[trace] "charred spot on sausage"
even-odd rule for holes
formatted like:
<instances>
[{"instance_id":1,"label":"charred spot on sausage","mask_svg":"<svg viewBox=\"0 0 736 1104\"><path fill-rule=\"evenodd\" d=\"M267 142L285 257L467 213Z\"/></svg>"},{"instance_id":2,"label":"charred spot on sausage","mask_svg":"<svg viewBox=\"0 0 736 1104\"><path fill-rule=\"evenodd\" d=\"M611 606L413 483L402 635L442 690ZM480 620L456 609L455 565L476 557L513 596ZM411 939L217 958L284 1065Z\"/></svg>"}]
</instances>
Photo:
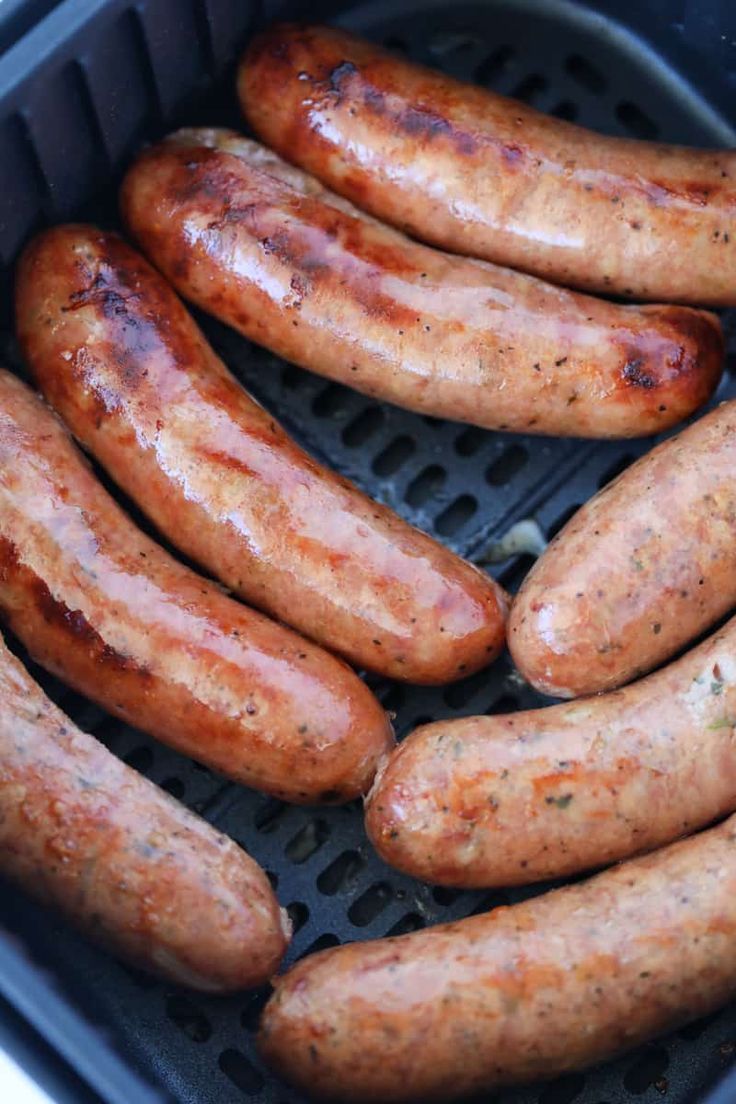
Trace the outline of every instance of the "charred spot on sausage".
<instances>
[{"instance_id":1,"label":"charred spot on sausage","mask_svg":"<svg viewBox=\"0 0 736 1104\"><path fill-rule=\"evenodd\" d=\"M353 76L358 72L357 67L351 62L344 60L332 69L327 78L328 90L337 95L337 104L341 100L343 82Z\"/></svg>"},{"instance_id":2,"label":"charred spot on sausage","mask_svg":"<svg viewBox=\"0 0 736 1104\"><path fill-rule=\"evenodd\" d=\"M386 110L385 97L383 93L372 87L367 87L363 94L363 102L366 108L370 109L376 114L383 115Z\"/></svg>"},{"instance_id":3,"label":"charred spot on sausage","mask_svg":"<svg viewBox=\"0 0 736 1104\"><path fill-rule=\"evenodd\" d=\"M653 389L656 385L656 380L649 374L643 371L645 361L640 358L636 358L627 361L623 369L622 375L624 380L628 383L644 389Z\"/></svg>"},{"instance_id":4,"label":"charred spot on sausage","mask_svg":"<svg viewBox=\"0 0 736 1104\"><path fill-rule=\"evenodd\" d=\"M453 130L448 120L434 112L426 109L412 107L408 107L394 117L396 122L407 134L431 139L441 134L447 134Z\"/></svg>"},{"instance_id":5,"label":"charred spot on sausage","mask_svg":"<svg viewBox=\"0 0 736 1104\"><path fill-rule=\"evenodd\" d=\"M68 607L63 601L53 596L45 582L39 578L34 578L32 585L38 609L46 622L58 627L75 639L85 642L105 665L111 666L121 671L134 671L144 675L151 675L148 670L136 663L134 659L121 653L103 639L81 610Z\"/></svg>"}]
</instances>

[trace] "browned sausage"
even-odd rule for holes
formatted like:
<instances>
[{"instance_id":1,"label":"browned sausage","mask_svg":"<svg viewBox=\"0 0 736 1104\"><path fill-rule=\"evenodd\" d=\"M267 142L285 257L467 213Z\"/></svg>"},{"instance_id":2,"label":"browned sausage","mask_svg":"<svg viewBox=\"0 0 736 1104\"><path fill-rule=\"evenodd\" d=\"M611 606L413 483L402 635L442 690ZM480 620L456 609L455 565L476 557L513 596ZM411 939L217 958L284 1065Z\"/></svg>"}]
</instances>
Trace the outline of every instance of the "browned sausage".
<instances>
[{"instance_id":1,"label":"browned sausage","mask_svg":"<svg viewBox=\"0 0 736 1104\"><path fill-rule=\"evenodd\" d=\"M11 628L41 665L116 715L231 778L293 802L344 801L366 791L379 758L393 745L387 716L369 690L345 664L289 630L244 607L176 561L138 530L101 486L55 416L25 385L8 372L0 371L0 607Z\"/></svg>"},{"instance_id":2,"label":"browned sausage","mask_svg":"<svg viewBox=\"0 0 736 1104\"><path fill-rule=\"evenodd\" d=\"M294 444L272 417L243 390L214 353L175 294L155 271L117 236L81 225L48 230L31 244L20 263L16 294L18 331L23 349L39 387L78 438L171 541L240 595L364 668L417 683L442 683L476 670L493 660L503 646L506 597L493 580L365 496L345 480L319 465Z\"/></svg>"},{"instance_id":3,"label":"browned sausage","mask_svg":"<svg viewBox=\"0 0 736 1104\"><path fill-rule=\"evenodd\" d=\"M129 962L176 983L218 993L263 983L275 972L288 942L289 927L263 870L238 846L119 760L93 738L80 731L41 691L0 639L0 871L45 904L55 905L89 936Z\"/></svg>"},{"instance_id":4,"label":"browned sausage","mask_svg":"<svg viewBox=\"0 0 736 1104\"><path fill-rule=\"evenodd\" d=\"M613 306L486 263L439 253L379 224L258 145L227 131L183 131L143 154L124 180L121 206L130 229L151 258L183 295L256 341L297 364L369 394L416 411L498 429L591 437L642 436L674 424L709 398L720 376L723 347L719 323L712 315L678 306Z\"/></svg>"},{"instance_id":5,"label":"browned sausage","mask_svg":"<svg viewBox=\"0 0 736 1104\"><path fill-rule=\"evenodd\" d=\"M580 509L555 538L524 581L512 608L509 624L509 643L515 662L527 680L544 693L567 698L611 689L635 678L664 662L736 605L736 401L721 406L642 458Z\"/></svg>"},{"instance_id":6,"label":"browned sausage","mask_svg":"<svg viewBox=\"0 0 736 1104\"><path fill-rule=\"evenodd\" d=\"M725 628L669 667L627 688L595 698L501 716L481 716L434 723L417 729L390 759L371 792L367 806L367 832L385 861L425 881L461 886L494 886L520 884L590 869L666 843L736 809L736 622L734 618Z\"/></svg>"},{"instance_id":7,"label":"browned sausage","mask_svg":"<svg viewBox=\"0 0 736 1104\"><path fill-rule=\"evenodd\" d=\"M716 829L601 874L586 883L568 887L483 915L398 937L330 949L302 960L278 982L264 1013L259 1040L261 1052L277 1072L315 1096L353 1101L443 1100L512 1083L550 1078L612 1056L668 1029L714 1010L736 991L736 817Z\"/></svg>"},{"instance_id":8,"label":"browned sausage","mask_svg":"<svg viewBox=\"0 0 736 1104\"><path fill-rule=\"evenodd\" d=\"M239 71L239 94L247 119L262 141L368 211L435 245L517 268L567 285L639 298L736 306L736 151L709 151L602 136L542 114L528 106L417 65L336 28L284 25L272 27L252 42Z\"/></svg>"}]
</instances>

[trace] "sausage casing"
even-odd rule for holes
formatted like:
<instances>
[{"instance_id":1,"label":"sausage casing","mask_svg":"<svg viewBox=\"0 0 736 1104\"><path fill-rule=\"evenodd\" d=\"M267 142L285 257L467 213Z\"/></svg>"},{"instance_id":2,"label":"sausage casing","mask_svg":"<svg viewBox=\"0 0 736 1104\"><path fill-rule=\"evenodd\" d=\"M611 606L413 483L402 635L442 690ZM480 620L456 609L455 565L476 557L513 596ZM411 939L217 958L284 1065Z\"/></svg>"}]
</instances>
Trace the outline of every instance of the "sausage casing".
<instances>
[{"instance_id":1,"label":"sausage casing","mask_svg":"<svg viewBox=\"0 0 736 1104\"><path fill-rule=\"evenodd\" d=\"M560 697L573 697L608 690L640 676L671 657L736 605L736 402L725 403L644 456L589 501L567 523L527 575L514 602L509 621L509 648L524 677L542 692Z\"/></svg>"},{"instance_id":2,"label":"sausage casing","mask_svg":"<svg viewBox=\"0 0 736 1104\"><path fill-rule=\"evenodd\" d=\"M625 688L598 697L505 715L462 718L419 727L405 740L380 773L367 802L367 829L375 846L386 861L423 880L458 886L495 886L519 884L575 873L660 846L736 809L736 622L734 618L718 633L663 670Z\"/></svg>"},{"instance_id":3,"label":"sausage casing","mask_svg":"<svg viewBox=\"0 0 736 1104\"><path fill-rule=\"evenodd\" d=\"M363 682L344 663L287 629L246 608L176 561L136 528L100 484L56 417L20 380L5 371L0 372L0 608L15 633L38 663L119 717L233 779L294 802L345 801L366 791L378 760L394 742L386 715Z\"/></svg>"},{"instance_id":4,"label":"sausage casing","mask_svg":"<svg viewBox=\"0 0 736 1104\"><path fill-rule=\"evenodd\" d=\"M603 136L543 114L526 105L422 67L336 28L287 25L272 27L253 40L239 71L239 95L249 124L268 145L368 211L437 246L530 272L561 284L644 299L708 304L718 306L736 305L736 150L710 151Z\"/></svg>"},{"instance_id":5,"label":"sausage casing","mask_svg":"<svg viewBox=\"0 0 736 1104\"><path fill-rule=\"evenodd\" d=\"M49 699L0 640L0 871L42 902L56 906L84 932L117 955L172 982L211 992L226 992L264 983L275 973L289 938L288 920L281 914L266 874L242 849L115 757L94 738L80 731Z\"/></svg>"},{"instance_id":6,"label":"sausage casing","mask_svg":"<svg viewBox=\"0 0 736 1104\"><path fill-rule=\"evenodd\" d=\"M475 671L495 658L504 642L506 596L492 579L313 461L239 385L215 354L173 291L152 267L116 235L83 226L61 226L47 231L32 242L20 263L16 288L17 325L22 348L40 389L79 440L174 544L241 596L362 667L417 683L443 683Z\"/></svg>"},{"instance_id":7,"label":"sausage casing","mask_svg":"<svg viewBox=\"0 0 736 1104\"><path fill-rule=\"evenodd\" d=\"M622 864L587 881L475 917L402 936L330 949L304 959L276 982L276 992L265 1008L259 1040L262 1054L275 1070L313 1095L333 1099L376 1102L444 1100L513 1083L547 1079L612 1056L666 1030L714 1010L736 992L736 817L723 825L651 855Z\"/></svg>"},{"instance_id":8,"label":"sausage casing","mask_svg":"<svg viewBox=\"0 0 736 1104\"><path fill-rule=\"evenodd\" d=\"M229 131L183 131L141 155L122 183L121 203L125 221L142 248L185 297L288 360L368 394L423 413L497 429L588 437L625 437L649 434L679 421L709 398L720 376L723 347L718 319L704 312L676 306L621 306L573 293L521 274L428 248L364 215L262 147Z\"/></svg>"}]
</instances>

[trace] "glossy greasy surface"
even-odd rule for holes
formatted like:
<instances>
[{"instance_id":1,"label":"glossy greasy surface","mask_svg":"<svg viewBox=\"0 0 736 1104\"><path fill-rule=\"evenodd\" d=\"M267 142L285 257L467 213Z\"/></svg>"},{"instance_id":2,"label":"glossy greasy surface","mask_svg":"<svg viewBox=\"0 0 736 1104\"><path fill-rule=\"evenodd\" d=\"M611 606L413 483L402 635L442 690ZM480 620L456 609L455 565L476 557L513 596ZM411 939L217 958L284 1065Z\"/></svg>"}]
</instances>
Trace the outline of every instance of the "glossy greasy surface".
<instances>
[{"instance_id":1,"label":"glossy greasy surface","mask_svg":"<svg viewBox=\"0 0 736 1104\"><path fill-rule=\"evenodd\" d=\"M525 678L544 693L567 698L611 689L639 676L665 661L736 605L736 402L728 402L643 457L582 507L559 533L528 574L513 605L509 623L509 644L515 661Z\"/></svg>"},{"instance_id":2,"label":"glossy greasy surface","mask_svg":"<svg viewBox=\"0 0 736 1104\"><path fill-rule=\"evenodd\" d=\"M508 1083L539 1080L590 1064L716 1008L736 990L736 818L720 827L655 854L615 867L592 880L473 918L395 938L334 948L303 960L282 979L265 1010L260 1037L261 1050L274 1069L316 1095L353 1101L443 1100Z\"/></svg>"},{"instance_id":3,"label":"glossy greasy surface","mask_svg":"<svg viewBox=\"0 0 736 1104\"><path fill-rule=\"evenodd\" d=\"M362 494L347 481L315 463L241 387L210 348L183 305L161 277L117 236L82 225L50 229L32 243L20 266L16 289L18 331L27 361L40 388L79 439L170 540L238 594L362 667L414 682L447 682L482 667L496 656L503 643L506 597L491 579Z\"/></svg>"},{"instance_id":4,"label":"glossy greasy surface","mask_svg":"<svg viewBox=\"0 0 736 1104\"><path fill-rule=\"evenodd\" d=\"M264 142L370 212L436 245L518 268L566 285L646 299L721 305L736 305L736 151L706 151L602 136L540 113L526 105L416 65L335 28L275 25L252 42L240 70L239 93L248 121Z\"/></svg>"},{"instance_id":5,"label":"glossy greasy surface","mask_svg":"<svg viewBox=\"0 0 736 1104\"><path fill-rule=\"evenodd\" d=\"M184 132L145 153L127 174L122 193L123 214L136 239L181 293L249 337L295 363L377 397L417 411L492 428L576 436L638 436L674 424L706 400L720 377L723 341L714 316L680 307L625 307L582 296L517 273L422 246L369 218L260 146L226 131Z\"/></svg>"},{"instance_id":6,"label":"glossy greasy surface","mask_svg":"<svg viewBox=\"0 0 736 1104\"><path fill-rule=\"evenodd\" d=\"M665 669L622 690L586 700L500 716L469 717L420 727L401 744L372 790L367 805L367 830L385 861L425 881L468 887L512 885L575 873L657 847L736 810L736 618L720 632Z\"/></svg>"},{"instance_id":7,"label":"glossy greasy surface","mask_svg":"<svg viewBox=\"0 0 736 1104\"><path fill-rule=\"evenodd\" d=\"M266 874L242 849L141 776L80 730L51 702L0 641L0 870L44 903L58 907L89 936L137 966L154 972L174 983L214 992L241 989L267 981L277 968L289 935Z\"/></svg>"},{"instance_id":8,"label":"glossy greasy surface","mask_svg":"<svg viewBox=\"0 0 736 1104\"><path fill-rule=\"evenodd\" d=\"M368 689L347 666L304 639L225 596L217 587L178 563L135 527L99 483L52 412L17 378L0 371L0 607L12 629L39 663L114 714L229 777L289 800L305 802L346 800L366 791L379 758L393 743L386 715Z\"/></svg>"}]
</instances>

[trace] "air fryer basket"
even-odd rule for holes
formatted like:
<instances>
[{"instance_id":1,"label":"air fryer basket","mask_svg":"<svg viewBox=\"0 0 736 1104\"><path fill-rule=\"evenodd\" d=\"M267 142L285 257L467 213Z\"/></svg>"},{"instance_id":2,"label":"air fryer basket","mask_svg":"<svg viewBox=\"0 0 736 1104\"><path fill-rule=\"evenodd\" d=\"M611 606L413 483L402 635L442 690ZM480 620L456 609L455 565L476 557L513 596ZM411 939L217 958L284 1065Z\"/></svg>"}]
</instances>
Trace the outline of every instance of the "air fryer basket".
<instances>
[{"instance_id":1,"label":"air fryer basket","mask_svg":"<svg viewBox=\"0 0 736 1104\"><path fill-rule=\"evenodd\" d=\"M277 15L329 18L436 66L602 131L706 145L736 145L733 122L720 108L736 97L736 21L728 7L669 0L631 8L632 25L651 35L649 44L611 17L629 6L613 2L594 10L560 0L458 3L453 0L392 0L313 7L274 3L257 12L242 0L65 0L0 61L0 254L7 271L24 239L44 222L79 216L115 224L114 188L132 151L176 122L208 122L239 126L230 64L254 25ZM517 522L531 518L548 539L595 491L651 446L651 442L590 443L492 433L415 415L383 405L282 362L210 320L200 318L209 336L238 377L311 451L408 519L472 560L485 563L506 586L515 589L532 561L529 552L499 550L500 541ZM253 1038L266 990L224 999L188 994L134 973L86 944L64 924L5 886L0 894L0 920L12 937L0 943L0 989L77 1066L106 1099L127 1104L149 1099L134 1070L181 1104L296 1104L301 1098L267 1073L254 1053ZM288 961L339 942L396 934L476 913L540 890L474 893L427 887L390 870L372 852L365 839L359 802L339 809L298 809L234 786L124 725L31 667L38 678L81 727L94 733L121 757L241 842L267 869L296 930ZM601 1068L526 1090L478 1097L489 1104L616 1104L665 1098L673 1104L694 1099L728 1066L736 1052L735 1006ZM402 736L422 721L475 713L495 713L544 704L503 659L489 670L444 689L413 688L371 679ZM5 356L22 372L11 336L5 335ZM736 394L728 371L717 398ZM731 340L731 372L736 366L736 344ZM123 1063L108 1050L111 1039Z\"/></svg>"}]
</instances>

